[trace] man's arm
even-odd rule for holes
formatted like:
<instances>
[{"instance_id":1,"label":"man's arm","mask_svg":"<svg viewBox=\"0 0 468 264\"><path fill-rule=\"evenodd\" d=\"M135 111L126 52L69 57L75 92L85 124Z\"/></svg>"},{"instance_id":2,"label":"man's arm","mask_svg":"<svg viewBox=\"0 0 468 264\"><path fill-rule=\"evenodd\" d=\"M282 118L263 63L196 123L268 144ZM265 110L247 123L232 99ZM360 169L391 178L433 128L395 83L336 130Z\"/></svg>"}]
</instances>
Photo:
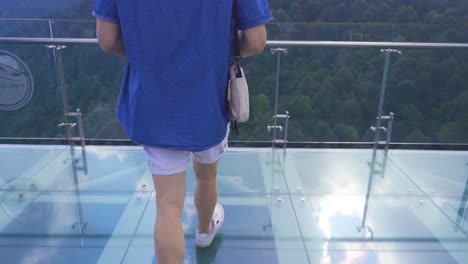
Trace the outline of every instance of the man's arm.
<instances>
[{"instance_id":1,"label":"man's arm","mask_svg":"<svg viewBox=\"0 0 468 264\"><path fill-rule=\"evenodd\" d=\"M250 29L240 31L239 36L241 55L242 57L246 57L262 53L265 47L267 39L267 34L265 25L260 25Z\"/></svg>"},{"instance_id":2,"label":"man's arm","mask_svg":"<svg viewBox=\"0 0 468 264\"><path fill-rule=\"evenodd\" d=\"M96 30L97 32L97 36L100 46L105 52L114 54L122 56L126 56L125 49L121 33L120 25L116 24L97 18L96 23L97 21L97 26Z\"/></svg>"}]
</instances>

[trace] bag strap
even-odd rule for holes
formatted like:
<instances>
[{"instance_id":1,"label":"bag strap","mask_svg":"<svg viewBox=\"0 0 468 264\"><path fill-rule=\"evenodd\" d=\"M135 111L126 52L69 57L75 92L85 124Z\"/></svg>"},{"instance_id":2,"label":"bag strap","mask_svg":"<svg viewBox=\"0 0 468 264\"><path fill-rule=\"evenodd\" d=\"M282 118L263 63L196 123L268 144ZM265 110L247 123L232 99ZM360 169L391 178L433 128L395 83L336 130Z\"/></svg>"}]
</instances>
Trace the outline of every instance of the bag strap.
<instances>
[{"instance_id":1,"label":"bag strap","mask_svg":"<svg viewBox=\"0 0 468 264\"><path fill-rule=\"evenodd\" d=\"M232 13L232 21L234 38L233 49L233 58L236 60L240 60L241 58L240 52L240 48L238 32L238 13L237 0L233 0Z\"/></svg>"},{"instance_id":2,"label":"bag strap","mask_svg":"<svg viewBox=\"0 0 468 264\"><path fill-rule=\"evenodd\" d=\"M240 43L238 33L238 11L237 0L233 0L232 13L232 20L233 30L232 28L233 34L233 60L236 66L235 70L237 79L238 78L242 78L243 76L242 75L240 63L241 57L240 47Z\"/></svg>"},{"instance_id":3,"label":"bag strap","mask_svg":"<svg viewBox=\"0 0 468 264\"><path fill-rule=\"evenodd\" d=\"M234 134L234 135L238 136L239 134L239 130L237 120L231 120L230 125L230 129Z\"/></svg>"},{"instance_id":4,"label":"bag strap","mask_svg":"<svg viewBox=\"0 0 468 264\"><path fill-rule=\"evenodd\" d=\"M233 43L234 41L232 48L233 48L232 53L233 51L233 61L236 66L235 69L236 77L239 78L243 78L242 73L240 65L241 56L240 49L240 43L238 33L238 15L237 0L233 0L232 13L232 23ZM233 131L235 135L239 135L239 130L237 122L237 120L231 120L230 125L231 130Z\"/></svg>"}]
</instances>

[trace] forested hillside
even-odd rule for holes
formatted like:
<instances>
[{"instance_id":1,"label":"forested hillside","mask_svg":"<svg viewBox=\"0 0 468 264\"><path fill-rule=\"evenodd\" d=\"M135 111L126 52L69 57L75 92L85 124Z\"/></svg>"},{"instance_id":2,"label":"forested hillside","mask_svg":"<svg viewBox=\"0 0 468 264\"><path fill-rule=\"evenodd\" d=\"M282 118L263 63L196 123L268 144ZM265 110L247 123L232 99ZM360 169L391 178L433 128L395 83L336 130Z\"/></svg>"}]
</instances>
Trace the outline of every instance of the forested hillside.
<instances>
[{"instance_id":1,"label":"forested hillside","mask_svg":"<svg viewBox=\"0 0 468 264\"><path fill-rule=\"evenodd\" d=\"M58 15L58 16L62 15L70 18L72 17L76 18L78 14L70 12L69 14L63 12L67 9L66 8L76 3L85 2L81 0L65 0L61 1L55 0L0 0L0 18L43 18Z\"/></svg>"},{"instance_id":2,"label":"forested hillside","mask_svg":"<svg viewBox=\"0 0 468 264\"><path fill-rule=\"evenodd\" d=\"M290 48L288 56L282 57L279 112L291 111L290 140L311 141L369 141L372 137L368 128L375 120L384 58L378 49L336 49ZM442 42L468 42L468 1L455 0L271 0L270 4L276 21L268 26L269 39L297 40L411 41ZM394 129L394 140L406 142L468 142L468 51L458 50L402 50L404 54L392 57L385 107L385 112L393 111L396 117ZM97 47L85 46L69 46L63 52L67 88L69 92L70 110L80 107L84 113L85 133L92 138L117 138L125 137L114 118L115 104L119 90L124 61L104 54ZM56 127L62 115L61 101L56 80L52 52L43 46L24 46L0 45L0 49L16 53L28 63L35 78L36 86L33 98L28 106L16 112L0 111L0 136L61 136L64 132ZM276 58L267 49L263 55L245 60L251 91L252 120L241 126L241 135L235 140L266 140L272 137L266 132L266 126L272 124L276 70ZM72 2L61 1L63 8L49 11L43 9L29 16L36 17L71 19L91 19L92 1L77 0ZM94 35L93 23L73 22L56 22L53 27L56 36L75 37L90 37ZM47 25L22 25L20 33L14 26L0 27L0 35L28 34L46 36L50 33ZM8 12L0 11L2 17L15 17L14 10ZM58 2L53 0L27 2L32 6L36 4ZM0 0L2 4L12 5L13 0ZM21 18L29 15L19 7Z\"/></svg>"},{"instance_id":3,"label":"forested hillside","mask_svg":"<svg viewBox=\"0 0 468 264\"><path fill-rule=\"evenodd\" d=\"M284 22L353 22L376 23L390 22L395 23L413 23L466 24L468 17L468 2L461 0L291 0L287 1L281 0L271 0L270 3L275 13L277 20Z\"/></svg>"}]
</instances>

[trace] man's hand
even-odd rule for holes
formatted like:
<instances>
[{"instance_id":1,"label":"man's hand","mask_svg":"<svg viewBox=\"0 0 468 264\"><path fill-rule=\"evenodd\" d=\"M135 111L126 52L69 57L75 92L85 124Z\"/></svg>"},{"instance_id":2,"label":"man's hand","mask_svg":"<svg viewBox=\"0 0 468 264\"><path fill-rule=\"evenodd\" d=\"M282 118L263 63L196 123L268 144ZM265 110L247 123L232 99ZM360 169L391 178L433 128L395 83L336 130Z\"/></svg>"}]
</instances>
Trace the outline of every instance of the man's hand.
<instances>
[{"instance_id":1,"label":"man's hand","mask_svg":"<svg viewBox=\"0 0 468 264\"><path fill-rule=\"evenodd\" d=\"M239 36L241 55L242 57L246 57L262 53L265 47L267 39L267 34L265 25L261 25L247 30L243 30Z\"/></svg>"},{"instance_id":2,"label":"man's hand","mask_svg":"<svg viewBox=\"0 0 468 264\"><path fill-rule=\"evenodd\" d=\"M124 45L122 38L120 26L119 24L115 24L98 18L97 21L97 26L96 30L97 32L97 36L100 46L105 52L114 54L122 56L126 56Z\"/></svg>"}]
</instances>

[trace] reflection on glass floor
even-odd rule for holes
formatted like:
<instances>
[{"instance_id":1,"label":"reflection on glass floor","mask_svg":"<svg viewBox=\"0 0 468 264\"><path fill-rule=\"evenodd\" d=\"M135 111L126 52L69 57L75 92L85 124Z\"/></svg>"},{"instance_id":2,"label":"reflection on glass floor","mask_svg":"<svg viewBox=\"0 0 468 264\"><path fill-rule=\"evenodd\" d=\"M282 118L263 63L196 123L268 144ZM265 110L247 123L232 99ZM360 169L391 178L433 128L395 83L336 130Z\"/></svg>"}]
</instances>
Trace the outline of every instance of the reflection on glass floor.
<instances>
[{"instance_id":1,"label":"reflection on glass floor","mask_svg":"<svg viewBox=\"0 0 468 264\"><path fill-rule=\"evenodd\" d=\"M368 204L365 227L361 229L370 167L371 150L288 150L286 155L269 149L232 148L222 159L219 173L220 201L225 207L226 219L221 233L210 248L202 250L195 247L193 238L197 220L193 200L195 178L190 168L187 174L187 193L183 220L186 237L186 263L446 263L465 263L468 258L467 221L468 152L391 150L386 162L375 176ZM67 146L0 145L0 263L155 263L152 237L155 213L154 193L151 176L145 169L143 153L139 147L87 146L83 156L80 147L73 155ZM383 154L377 158L383 163Z\"/></svg>"}]
</instances>

